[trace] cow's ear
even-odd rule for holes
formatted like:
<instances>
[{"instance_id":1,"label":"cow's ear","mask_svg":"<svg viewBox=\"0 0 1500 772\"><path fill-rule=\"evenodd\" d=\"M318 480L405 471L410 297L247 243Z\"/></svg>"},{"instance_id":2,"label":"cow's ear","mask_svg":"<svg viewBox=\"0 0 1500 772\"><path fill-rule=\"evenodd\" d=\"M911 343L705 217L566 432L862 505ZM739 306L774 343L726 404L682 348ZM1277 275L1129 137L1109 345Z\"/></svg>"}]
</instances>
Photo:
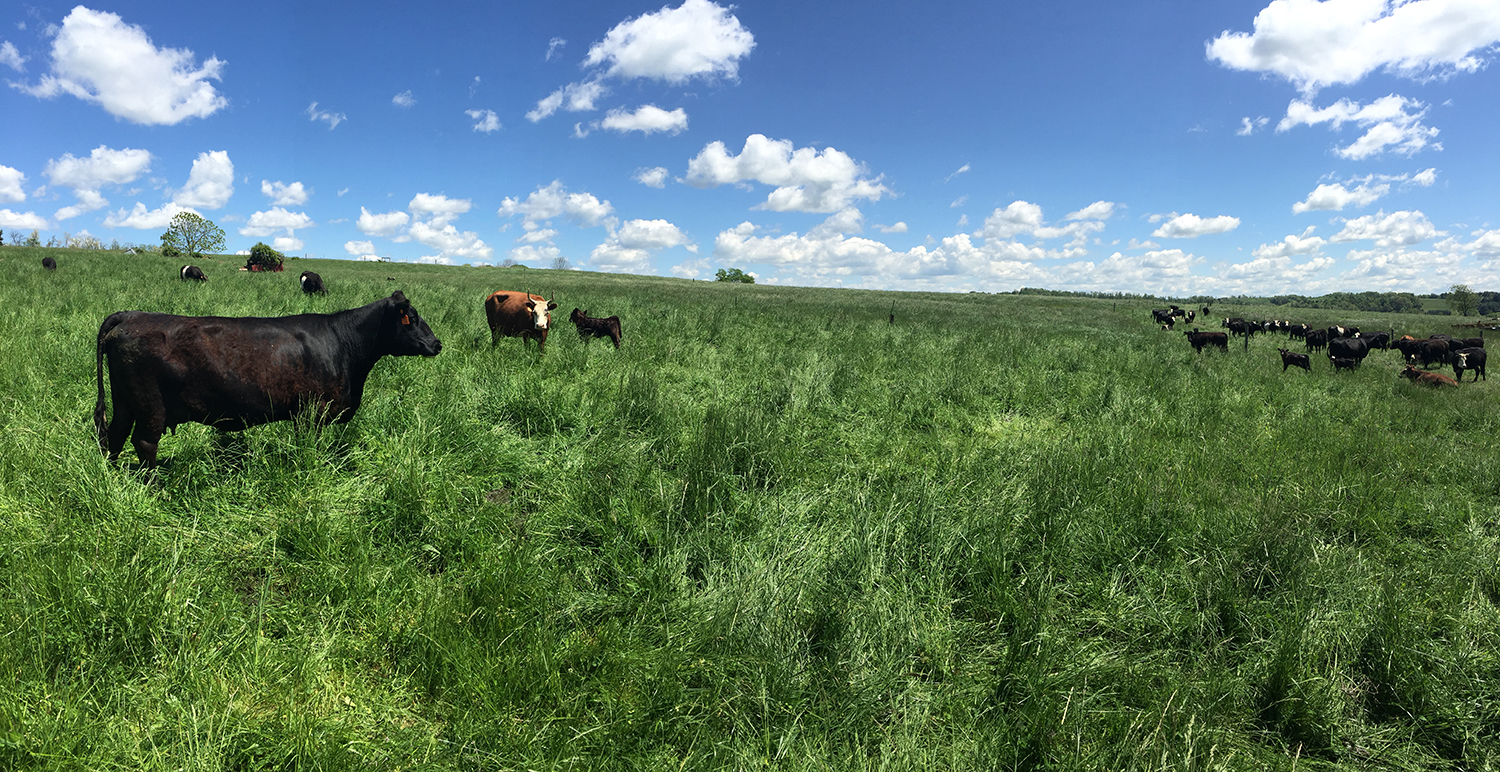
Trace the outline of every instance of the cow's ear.
<instances>
[{"instance_id":1,"label":"cow's ear","mask_svg":"<svg viewBox=\"0 0 1500 772\"><path fill-rule=\"evenodd\" d=\"M411 305L401 290L396 290L391 296L397 307L403 309L407 308Z\"/></svg>"},{"instance_id":2,"label":"cow's ear","mask_svg":"<svg viewBox=\"0 0 1500 772\"><path fill-rule=\"evenodd\" d=\"M554 302L550 302L547 307L549 311L557 309L558 304Z\"/></svg>"}]
</instances>

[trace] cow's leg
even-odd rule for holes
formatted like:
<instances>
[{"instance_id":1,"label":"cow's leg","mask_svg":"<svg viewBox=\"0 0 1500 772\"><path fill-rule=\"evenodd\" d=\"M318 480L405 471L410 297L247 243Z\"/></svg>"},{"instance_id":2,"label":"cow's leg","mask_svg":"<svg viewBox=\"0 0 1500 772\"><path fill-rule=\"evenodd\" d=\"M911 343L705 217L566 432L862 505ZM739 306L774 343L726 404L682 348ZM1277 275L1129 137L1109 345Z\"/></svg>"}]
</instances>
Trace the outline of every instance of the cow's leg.
<instances>
[{"instance_id":1,"label":"cow's leg","mask_svg":"<svg viewBox=\"0 0 1500 772\"><path fill-rule=\"evenodd\" d=\"M135 421L134 416L128 407L116 401L113 406L114 415L107 427L107 445L105 449L108 459L112 461L117 460L123 449L126 439L130 432Z\"/></svg>"},{"instance_id":2,"label":"cow's leg","mask_svg":"<svg viewBox=\"0 0 1500 772\"><path fill-rule=\"evenodd\" d=\"M158 407L146 415L137 417L131 438L132 444L143 467L150 468L157 466L157 454L159 441L165 430L166 415L164 409Z\"/></svg>"}]
</instances>

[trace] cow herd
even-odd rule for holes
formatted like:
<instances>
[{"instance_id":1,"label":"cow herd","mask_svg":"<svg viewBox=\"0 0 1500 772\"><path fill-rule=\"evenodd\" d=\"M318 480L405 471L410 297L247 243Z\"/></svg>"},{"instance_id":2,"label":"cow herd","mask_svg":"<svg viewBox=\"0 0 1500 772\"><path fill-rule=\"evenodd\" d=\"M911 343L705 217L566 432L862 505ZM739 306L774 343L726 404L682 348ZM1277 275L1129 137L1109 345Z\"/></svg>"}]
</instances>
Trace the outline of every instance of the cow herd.
<instances>
[{"instance_id":1,"label":"cow herd","mask_svg":"<svg viewBox=\"0 0 1500 772\"><path fill-rule=\"evenodd\" d=\"M1487 379L1485 342L1482 337L1458 338L1438 333L1422 339L1407 335L1395 339L1393 332L1362 333L1358 327L1343 325L1316 328L1283 320L1248 320L1241 318L1225 318L1220 325L1228 332L1193 330L1184 333L1196 353L1208 346L1215 346L1227 352L1230 336L1244 336L1247 346L1250 337L1258 333L1279 332L1303 341L1307 352L1325 351L1334 371L1357 369L1372 350L1398 350L1407 366L1400 375L1416 382L1434 386L1457 385L1466 371L1474 371L1474 380ZM1278 348L1284 372L1292 366L1311 371L1310 354ZM1151 309L1152 321L1170 331L1174 319L1184 316L1177 306L1166 309ZM1435 364L1452 366L1454 377L1425 372Z\"/></svg>"},{"instance_id":2,"label":"cow herd","mask_svg":"<svg viewBox=\"0 0 1500 772\"><path fill-rule=\"evenodd\" d=\"M96 341L97 399L93 417L100 447L110 460L118 460L128 436L143 467L155 467L160 436L182 423L197 422L228 432L305 415L318 425L349 422L360 406L367 377L384 356L437 356L443 345L401 290L367 305L330 314L304 314L281 317L197 317L125 310L109 315L100 326ZM502 336L536 340L538 354L543 353L555 303L532 293L499 291L483 301L494 345ZM571 318L585 343L595 337L607 337L619 348L622 335L618 316L596 319L575 308ZM328 293L321 276L306 270L298 280L304 294ZM207 282L208 278L197 266L186 265L178 271L181 281ZM109 374L112 419L107 418L104 379Z\"/></svg>"}]
</instances>

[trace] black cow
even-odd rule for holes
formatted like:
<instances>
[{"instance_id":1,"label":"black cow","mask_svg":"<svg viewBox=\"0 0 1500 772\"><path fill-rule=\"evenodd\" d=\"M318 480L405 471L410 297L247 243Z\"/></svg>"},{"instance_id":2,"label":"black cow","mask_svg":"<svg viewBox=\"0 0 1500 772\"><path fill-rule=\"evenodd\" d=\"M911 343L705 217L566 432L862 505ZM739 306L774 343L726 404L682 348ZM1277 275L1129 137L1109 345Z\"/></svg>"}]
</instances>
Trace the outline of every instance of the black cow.
<instances>
[{"instance_id":1,"label":"black cow","mask_svg":"<svg viewBox=\"0 0 1500 772\"><path fill-rule=\"evenodd\" d=\"M1355 359L1346 357L1337 357L1330 355L1330 359L1334 366L1335 372L1342 369L1351 370L1358 366L1359 362Z\"/></svg>"},{"instance_id":2,"label":"black cow","mask_svg":"<svg viewBox=\"0 0 1500 772\"><path fill-rule=\"evenodd\" d=\"M180 279L184 281L190 280L204 282L208 280L205 274L197 266L189 265L184 265L180 270Z\"/></svg>"},{"instance_id":3,"label":"black cow","mask_svg":"<svg viewBox=\"0 0 1500 772\"><path fill-rule=\"evenodd\" d=\"M1301 339L1305 340L1309 329L1306 324L1289 325L1289 337L1295 339Z\"/></svg>"},{"instance_id":4,"label":"black cow","mask_svg":"<svg viewBox=\"0 0 1500 772\"><path fill-rule=\"evenodd\" d=\"M1246 321L1242 318L1226 318L1223 322L1222 326L1229 329L1231 335L1251 336L1257 331L1258 327L1255 323Z\"/></svg>"},{"instance_id":5,"label":"black cow","mask_svg":"<svg viewBox=\"0 0 1500 772\"><path fill-rule=\"evenodd\" d=\"M322 294L326 295L327 291L321 278L317 273L310 271L304 271L301 275L299 280L301 285L302 291L307 294Z\"/></svg>"},{"instance_id":6,"label":"black cow","mask_svg":"<svg viewBox=\"0 0 1500 772\"><path fill-rule=\"evenodd\" d=\"M1408 361L1420 360L1424 368L1428 368L1435 363L1440 363L1445 360L1450 349L1447 340L1431 339L1417 341L1413 351L1405 356Z\"/></svg>"},{"instance_id":7,"label":"black cow","mask_svg":"<svg viewBox=\"0 0 1500 772\"><path fill-rule=\"evenodd\" d=\"M350 421L361 404L366 378L382 356L437 356L442 344L400 291L368 305L331 314L312 314L263 318L190 317L126 310L108 315L99 329L96 346L97 398L94 420L102 449L112 461L118 458L128 434L143 467L156 466L159 437L168 429L187 422L197 422L232 432L267 422L287 420L309 411L318 424ZM103 361L108 357L114 419L106 423Z\"/></svg>"},{"instance_id":8,"label":"black cow","mask_svg":"<svg viewBox=\"0 0 1500 772\"><path fill-rule=\"evenodd\" d=\"M1482 377L1487 380L1485 369L1487 354L1484 348L1466 348L1449 354L1449 360L1454 370L1455 380L1461 381L1464 370L1471 370L1475 372L1474 380L1478 381Z\"/></svg>"},{"instance_id":9,"label":"black cow","mask_svg":"<svg viewBox=\"0 0 1500 772\"><path fill-rule=\"evenodd\" d=\"M1359 338L1348 337L1328 341L1329 357L1348 358L1354 360L1357 366L1369 354L1369 348L1365 341Z\"/></svg>"},{"instance_id":10,"label":"black cow","mask_svg":"<svg viewBox=\"0 0 1500 772\"><path fill-rule=\"evenodd\" d=\"M1391 340L1391 332L1380 331L1367 336L1361 335L1361 339L1366 341L1368 347L1372 350L1378 349L1385 350L1389 348Z\"/></svg>"},{"instance_id":11,"label":"black cow","mask_svg":"<svg viewBox=\"0 0 1500 772\"><path fill-rule=\"evenodd\" d=\"M1465 339L1449 338L1447 342L1450 352L1454 352L1466 348L1483 348L1483 338L1469 338Z\"/></svg>"},{"instance_id":12,"label":"black cow","mask_svg":"<svg viewBox=\"0 0 1500 772\"><path fill-rule=\"evenodd\" d=\"M1151 314L1154 322L1158 324L1166 324L1174 321L1174 316L1171 309L1152 309Z\"/></svg>"},{"instance_id":13,"label":"black cow","mask_svg":"<svg viewBox=\"0 0 1500 772\"><path fill-rule=\"evenodd\" d=\"M1283 365L1283 373L1287 370L1289 366L1297 366L1305 370L1310 372L1310 362L1309 357L1305 354L1291 352L1285 349L1278 349Z\"/></svg>"},{"instance_id":14,"label":"black cow","mask_svg":"<svg viewBox=\"0 0 1500 772\"><path fill-rule=\"evenodd\" d=\"M1308 329L1305 333L1304 340L1308 351L1315 351L1327 347L1328 337L1326 330L1320 329Z\"/></svg>"},{"instance_id":15,"label":"black cow","mask_svg":"<svg viewBox=\"0 0 1500 772\"><path fill-rule=\"evenodd\" d=\"M571 313L570 318L577 328L580 336L587 344L593 337L608 338L612 340L615 347L619 349L621 340L621 329L618 315L605 318L595 318L588 316L586 311L581 311L575 307Z\"/></svg>"},{"instance_id":16,"label":"black cow","mask_svg":"<svg viewBox=\"0 0 1500 772\"><path fill-rule=\"evenodd\" d=\"M42 261L42 265L46 270L55 271L57 267L57 264L54 258L49 256L50 257L44 257Z\"/></svg>"},{"instance_id":17,"label":"black cow","mask_svg":"<svg viewBox=\"0 0 1500 772\"><path fill-rule=\"evenodd\" d=\"M1227 352L1228 344L1228 334L1221 332L1205 332L1196 329L1184 333L1196 352L1201 352L1205 346L1214 345Z\"/></svg>"}]
</instances>

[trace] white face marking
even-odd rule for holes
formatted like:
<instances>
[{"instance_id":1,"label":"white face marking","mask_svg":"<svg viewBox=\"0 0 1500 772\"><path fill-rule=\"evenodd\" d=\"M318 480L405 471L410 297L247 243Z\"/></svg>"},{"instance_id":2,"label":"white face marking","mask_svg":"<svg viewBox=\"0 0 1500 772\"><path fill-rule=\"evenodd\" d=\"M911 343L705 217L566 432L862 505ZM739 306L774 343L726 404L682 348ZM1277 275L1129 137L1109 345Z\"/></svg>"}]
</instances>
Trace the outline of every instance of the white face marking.
<instances>
[{"instance_id":1,"label":"white face marking","mask_svg":"<svg viewBox=\"0 0 1500 772\"><path fill-rule=\"evenodd\" d=\"M1468 355L1461 352L1458 356L1458 363L1460 367L1467 367L1467 363L1466 365Z\"/></svg>"},{"instance_id":2,"label":"white face marking","mask_svg":"<svg viewBox=\"0 0 1500 772\"><path fill-rule=\"evenodd\" d=\"M549 318L546 300L539 301L532 299L528 299L527 303L527 307L533 318L533 328L539 330L544 330L548 328Z\"/></svg>"}]
</instances>

